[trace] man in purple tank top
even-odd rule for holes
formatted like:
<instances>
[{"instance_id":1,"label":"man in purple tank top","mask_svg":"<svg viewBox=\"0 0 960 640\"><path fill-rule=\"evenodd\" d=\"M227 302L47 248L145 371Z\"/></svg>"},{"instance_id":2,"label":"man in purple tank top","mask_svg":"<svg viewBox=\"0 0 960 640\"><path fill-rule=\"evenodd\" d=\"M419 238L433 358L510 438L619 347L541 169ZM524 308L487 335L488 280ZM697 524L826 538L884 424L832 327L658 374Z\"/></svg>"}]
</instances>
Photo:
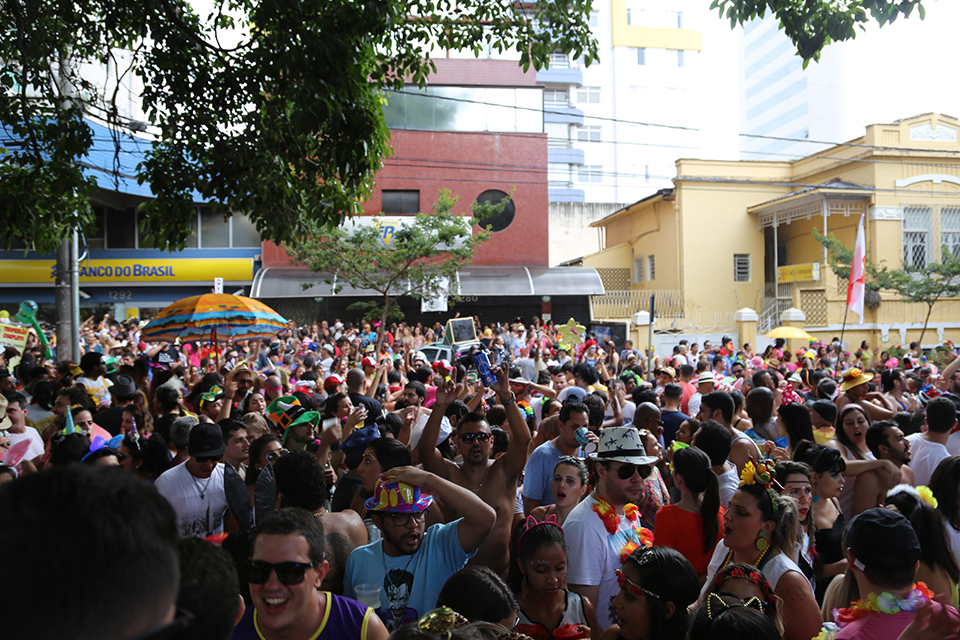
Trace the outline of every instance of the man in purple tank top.
<instances>
[{"instance_id":1,"label":"man in purple tank top","mask_svg":"<svg viewBox=\"0 0 960 640\"><path fill-rule=\"evenodd\" d=\"M254 535L253 550L248 568L248 579L253 606L247 609L234 631L233 640L385 640L389 635L380 618L369 608L351 599L320 591L322 581L329 568L325 555L325 541L322 526L313 514L301 508L284 508L270 514L258 526Z\"/></svg>"}]
</instances>

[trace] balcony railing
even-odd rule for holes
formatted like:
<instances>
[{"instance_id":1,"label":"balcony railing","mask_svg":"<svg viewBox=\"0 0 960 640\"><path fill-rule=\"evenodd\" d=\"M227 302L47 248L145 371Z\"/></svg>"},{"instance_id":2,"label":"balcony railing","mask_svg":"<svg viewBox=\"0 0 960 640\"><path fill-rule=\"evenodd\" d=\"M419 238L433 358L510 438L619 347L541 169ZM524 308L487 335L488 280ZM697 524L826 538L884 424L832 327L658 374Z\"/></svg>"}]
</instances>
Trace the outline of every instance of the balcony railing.
<instances>
[{"instance_id":1,"label":"balcony railing","mask_svg":"<svg viewBox=\"0 0 960 640\"><path fill-rule=\"evenodd\" d=\"M611 290L602 295L592 296L593 313L595 318L607 318L614 319L619 318L628 319L639 311L649 311L649 299L651 295L655 295L655 318L684 318L683 294L681 290Z\"/></svg>"},{"instance_id":2,"label":"balcony railing","mask_svg":"<svg viewBox=\"0 0 960 640\"><path fill-rule=\"evenodd\" d=\"M570 58L567 54L557 53L549 55L549 68L553 69L568 68L573 68Z\"/></svg>"}]
</instances>

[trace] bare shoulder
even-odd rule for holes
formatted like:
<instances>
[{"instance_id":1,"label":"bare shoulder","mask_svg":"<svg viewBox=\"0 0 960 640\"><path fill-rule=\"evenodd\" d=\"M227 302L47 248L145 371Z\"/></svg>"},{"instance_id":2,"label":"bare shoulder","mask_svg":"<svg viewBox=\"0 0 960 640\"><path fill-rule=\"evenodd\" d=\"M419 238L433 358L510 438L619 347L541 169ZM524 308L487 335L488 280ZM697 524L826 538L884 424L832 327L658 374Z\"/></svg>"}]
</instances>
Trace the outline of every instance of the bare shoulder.
<instances>
[{"instance_id":1,"label":"bare shoulder","mask_svg":"<svg viewBox=\"0 0 960 640\"><path fill-rule=\"evenodd\" d=\"M549 514L550 506L539 506L534 509L530 512L529 516L534 517L538 521L543 521L545 517Z\"/></svg>"},{"instance_id":2,"label":"bare shoulder","mask_svg":"<svg viewBox=\"0 0 960 640\"><path fill-rule=\"evenodd\" d=\"M325 534L334 533L339 533L344 535L354 544L361 544L365 543L367 536L366 529L362 520L359 514L351 509L348 509L341 512L323 514L320 518Z\"/></svg>"},{"instance_id":3,"label":"bare shoulder","mask_svg":"<svg viewBox=\"0 0 960 640\"><path fill-rule=\"evenodd\" d=\"M778 596L787 601L801 602L814 598L809 583L803 575L795 571L788 571L781 576L778 582L775 590Z\"/></svg>"},{"instance_id":4,"label":"bare shoulder","mask_svg":"<svg viewBox=\"0 0 960 640\"><path fill-rule=\"evenodd\" d=\"M619 625L614 624L606 629L601 635L599 640L615 640L619 637L620 631Z\"/></svg>"}]
</instances>

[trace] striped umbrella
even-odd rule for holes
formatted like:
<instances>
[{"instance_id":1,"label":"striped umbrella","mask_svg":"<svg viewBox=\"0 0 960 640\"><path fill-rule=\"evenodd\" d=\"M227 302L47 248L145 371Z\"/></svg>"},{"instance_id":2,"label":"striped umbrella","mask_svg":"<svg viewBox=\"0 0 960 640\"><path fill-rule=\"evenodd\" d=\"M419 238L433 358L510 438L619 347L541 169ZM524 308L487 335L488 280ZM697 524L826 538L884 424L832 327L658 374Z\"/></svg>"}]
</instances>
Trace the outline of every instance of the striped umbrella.
<instances>
[{"instance_id":1,"label":"striped umbrella","mask_svg":"<svg viewBox=\"0 0 960 640\"><path fill-rule=\"evenodd\" d=\"M163 341L172 342L178 338L182 340L203 339L239 340L274 336L279 331L287 327L287 320L263 303L247 297L222 294L205 294L179 300L165 308L141 330L141 339L145 341Z\"/></svg>"}]
</instances>

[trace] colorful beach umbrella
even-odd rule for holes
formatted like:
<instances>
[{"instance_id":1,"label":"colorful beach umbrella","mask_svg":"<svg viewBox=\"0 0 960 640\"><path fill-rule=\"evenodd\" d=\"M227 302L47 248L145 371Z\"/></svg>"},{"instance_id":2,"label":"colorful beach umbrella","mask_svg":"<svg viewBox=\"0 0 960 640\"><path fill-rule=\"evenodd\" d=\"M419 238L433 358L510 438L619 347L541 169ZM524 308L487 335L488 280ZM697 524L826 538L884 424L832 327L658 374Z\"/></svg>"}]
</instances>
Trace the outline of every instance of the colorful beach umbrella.
<instances>
[{"instance_id":1,"label":"colorful beach umbrella","mask_svg":"<svg viewBox=\"0 0 960 640\"><path fill-rule=\"evenodd\" d=\"M141 339L145 341L163 341L172 342L178 338L182 340L238 340L270 337L287 327L287 320L263 303L247 297L222 294L205 294L178 300L160 312L141 330Z\"/></svg>"}]
</instances>

